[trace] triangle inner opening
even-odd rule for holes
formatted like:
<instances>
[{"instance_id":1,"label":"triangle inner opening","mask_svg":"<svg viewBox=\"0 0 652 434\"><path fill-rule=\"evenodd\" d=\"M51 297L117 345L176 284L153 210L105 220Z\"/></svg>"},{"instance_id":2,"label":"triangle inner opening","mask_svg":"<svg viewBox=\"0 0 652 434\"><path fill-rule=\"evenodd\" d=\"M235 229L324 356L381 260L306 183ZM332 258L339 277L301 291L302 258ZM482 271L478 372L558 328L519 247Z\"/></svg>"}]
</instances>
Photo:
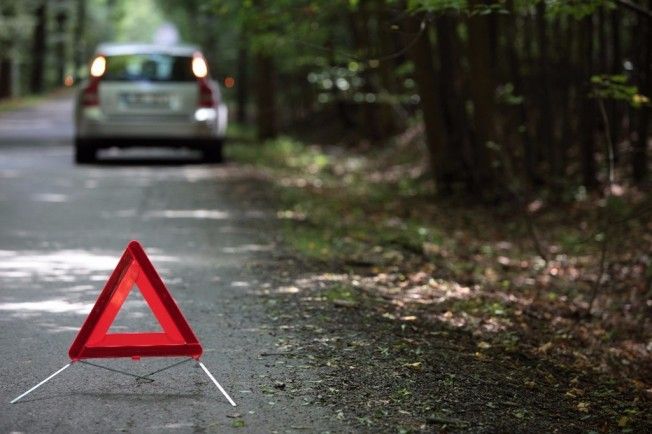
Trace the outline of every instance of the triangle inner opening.
<instances>
[{"instance_id":1,"label":"triangle inner opening","mask_svg":"<svg viewBox=\"0 0 652 434\"><path fill-rule=\"evenodd\" d=\"M152 312L147 302L144 298L138 285L135 283L120 309L115 319L106 334L121 333L158 332L164 332L161 325Z\"/></svg>"}]
</instances>

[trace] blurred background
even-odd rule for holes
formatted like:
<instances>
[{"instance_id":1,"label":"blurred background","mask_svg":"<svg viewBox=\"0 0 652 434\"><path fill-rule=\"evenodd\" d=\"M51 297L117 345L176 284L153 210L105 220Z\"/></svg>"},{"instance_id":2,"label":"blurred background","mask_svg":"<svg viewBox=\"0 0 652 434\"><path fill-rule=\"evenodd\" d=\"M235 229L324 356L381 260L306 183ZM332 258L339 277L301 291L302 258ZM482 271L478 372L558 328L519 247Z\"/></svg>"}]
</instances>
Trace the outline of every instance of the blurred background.
<instances>
[{"instance_id":1,"label":"blurred background","mask_svg":"<svg viewBox=\"0 0 652 434\"><path fill-rule=\"evenodd\" d=\"M490 199L509 189L571 188L591 189L614 181L614 171L622 171L621 181L641 184L647 176L651 73L650 6L647 2L602 0L548 1L523 0L297 1L144 0L135 3L123 0L3 0L0 10L0 99L40 94L64 86L72 87L84 76L94 49L101 41L188 42L202 46L214 78L221 82L234 121L254 125L260 140L291 130L329 130L331 141L374 146L415 126L422 136L429 168L441 193L461 190Z\"/></svg>"}]
</instances>

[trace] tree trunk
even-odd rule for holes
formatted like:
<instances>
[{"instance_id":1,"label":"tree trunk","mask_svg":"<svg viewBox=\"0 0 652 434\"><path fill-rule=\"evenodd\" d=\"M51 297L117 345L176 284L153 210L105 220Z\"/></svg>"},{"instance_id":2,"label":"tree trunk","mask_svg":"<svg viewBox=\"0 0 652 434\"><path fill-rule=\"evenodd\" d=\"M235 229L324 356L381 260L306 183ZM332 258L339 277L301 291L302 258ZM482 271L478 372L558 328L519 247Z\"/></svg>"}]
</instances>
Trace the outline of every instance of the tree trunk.
<instances>
[{"instance_id":1,"label":"tree trunk","mask_svg":"<svg viewBox=\"0 0 652 434\"><path fill-rule=\"evenodd\" d=\"M57 14L55 18L56 24L56 31L58 38L55 48L56 58L56 85L59 86L63 84L65 75L66 59L66 40L64 36L66 32L66 28L67 16L65 11L61 10Z\"/></svg>"},{"instance_id":2,"label":"tree trunk","mask_svg":"<svg viewBox=\"0 0 652 434\"><path fill-rule=\"evenodd\" d=\"M524 89L521 69L521 64L517 48L517 19L514 4L514 0L508 0L506 5L511 18L505 27L507 46L507 59L509 66L510 74L514 87L514 95L520 96L524 96ZM529 120L526 103L523 100L517 107L517 121L522 130L520 136L522 144L522 159L524 167L526 182L532 185L536 185L540 183L540 179L537 170L533 146L529 130Z\"/></svg>"},{"instance_id":3,"label":"tree trunk","mask_svg":"<svg viewBox=\"0 0 652 434\"><path fill-rule=\"evenodd\" d=\"M611 13L611 18L610 22L611 32L612 55L611 62L611 74L620 74L622 70L621 37L620 13L618 9L614 9ZM614 147L615 158L617 163L620 158L620 154L618 151L621 136L622 116L622 111L618 106L618 102L612 99L609 103L609 118L611 121L611 136Z\"/></svg>"},{"instance_id":4,"label":"tree trunk","mask_svg":"<svg viewBox=\"0 0 652 434\"><path fill-rule=\"evenodd\" d=\"M47 1L42 1L40 5L36 8L34 16L35 20L33 35L31 61L30 91L33 93L41 93L44 89L44 66L46 43L47 7L46 9Z\"/></svg>"},{"instance_id":5,"label":"tree trunk","mask_svg":"<svg viewBox=\"0 0 652 434\"><path fill-rule=\"evenodd\" d=\"M13 67L11 58L12 52L12 40L8 39L4 40L0 39L0 99L8 98L12 96ZM15 12L13 4L9 4L5 5L0 5L0 20L12 21Z\"/></svg>"},{"instance_id":6,"label":"tree trunk","mask_svg":"<svg viewBox=\"0 0 652 434\"><path fill-rule=\"evenodd\" d=\"M595 101L589 97L589 89L590 79L593 73L593 50L594 46L593 39L594 28L593 21L593 16L590 15L582 19L582 27L583 31L581 49L580 55L582 56L583 72L581 76L581 84L579 87L582 104L580 119L581 155L582 178L585 186L592 189L597 187L595 155L595 138L596 112Z\"/></svg>"},{"instance_id":7,"label":"tree trunk","mask_svg":"<svg viewBox=\"0 0 652 434\"><path fill-rule=\"evenodd\" d=\"M10 59L6 57L0 57L0 99L8 98L12 96L11 92L12 84L12 64Z\"/></svg>"},{"instance_id":8,"label":"tree trunk","mask_svg":"<svg viewBox=\"0 0 652 434\"><path fill-rule=\"evenodd\" d=\"M247 41L245 37L241 36L240 41L240 45L238 49L237 74L236 89L237 106L236 117L237 122L244 124L247 120L248 82L248 56Z\"/></svg>"},{"instance_id":9,"label":"tree trunk","mask_svg":"<svg viewBox=\"0 0 652 434\"><path fill-rule=\"evenodd\" d=\"M429 30L421 15L409 17L406 22L410 40L420 33L419 37L409 50L409 55L414 65L414 77L417 84L420 98L420 103L426 135L426 140L429 154L430 166L439 191L444 191L450 189L445 174L446 161L442 157L446 139L446 134L438 91L432 55L432 49ZM422 30L422 25L427 27Z\"/></svg>"},{"instance_id":10,"label":"tree trunk","mask_svg":"<svg viewBox=\"0 0 652 434\"><path fill-rule=\"evenodd\" d=\"M499 70L502 65L499 62L498 48L499 44L500 26L500 16L496 13L491 13L487 15L489 58L491 66L491 74L494 79L500 76Z\"/></svg>"},{"instance_id":11,"label":"tree trunk","mask_svg":"<svg viewBox=\"0 0 652 434\"><path fill-rule=\"evenodd\" d=\"M551 183L553 186L558 184L562 181L561 164L559 154L559 148L554 139L554 119L552 114L550 76L549 53L549 44L546 17L546 6L545 2L538 2L536 8L536 13L537 35L538 39L540 72L539 79L539 105L540 109L539 118L538 132L541 148L546 150Z\"/></svg>"},{"instance_id":12,"label":"tree trunk","mask_svg":"<svg viewBox=\"0 0 652 434\"><path fill-rule=\"evenodd\" d=\"M391 97L397 94L397 84L394 75L394 71L396 66L392 59L386 59L379 62L378 69L381 87L379 97L382 97L378 103L380 107L380 127L382 136L387 137L393 134L401 128L398 124L398 119L393 109L393 102L390 101ZM393 52L391 30L391 19L383 3L380 3L375 6L375 14L377 18L377 27L376 31L379 49L379 58Z\"/></svg>"},{"instance_id":13,"label":"tree trunk","mask_svg":"<svg viewBox=\"0 0 652 434\"><path fill-rule=\"evenodd\" d=\"M462 87L461 79L463 75L461 67L460 52L460 42L457 36L457 20L452 14L441 14L436 19L437 45L440 65L439 86L448 140L446 141L443 151L443 159L448 162L442 175L445 179L444 186L448 187L457 182L464 182L470 190L473 186L472 179L468 175L473 167L471 163L473 154L471 149L467 115L466 115L464 103L466 99Z\"/></svg>"},{"instance_id":14,"label":"tree trunk","mask_svg":"<svg viewBox=\"0 0 652 434\"><path fill-rule=\"evenodd\" d=\"M560 96L560 104L561 110L559 110L560 124L560 137L559 142L562 165L562 173L566 176L566 172L568 157L568 150L574 147L579 136L577 132L578 105L577 66L576 45L581 38L581 29L575 18L568 16L564 18L565 28L565 32L556 49L560 56L559 66L557 69L557 81L561 83Z\"/></svg>"},{"instance_id":15,"label":"tree trunk","mask_svg":"<svg viewBox=\"0 0 652 434\"><path fill-rule=\"evenodd\" d=\"M468 49L471 97L473 104L473 116L475 132L474 155L474 176L476 180L477 191L486 198L492 198L498 193L496 174L493 168L496 161L494 153L491 149L490 143L498 143L496 124L494 96L495 85L491 72L491 66L489 36L489 23L486 16L475 14L468 19ZM471 0L471 5L477 5L484 4L483 0Z\"/></svg>"},{"instance_id":16,"label":"tree trunk","mask_svg":"<svg viewBox=\"0 0 652 434\"><path fill-rule=\"evenodd\" d=\"M644 182L648 175L648 161L647 148L649 129L650 107L647 105L638 109L638 121L636 139L633 144L632 162L633 176L634 181L639 184ZM647 43L638 45L639 58L638 64L641 65L639 92L648 97L652 96L652 44ZM652 37L652 22L644 17L638 17L638 24L635 28L635 32L644 40L650 40ZM648 1L651 8L652 8L652 1Z\"/></svg>"},{"instance_id":17,"label":"tree trunk","mask_svg":"<svg viewBox=\"0 0 652 434\"><path fill-rule=\"evenodd\" d=\"M356 10L350 14L350 26L355 46L360 57L368 57L371 50L371 45L367 23L369 16L367 4L366 0L361 0ZM371 140L375 141L381 138L379 105L377 100L367 101L365 97L365 102L362 102L363 127L365 136ZM361 89L365 95L377 95L377 88L374 84L375 70L369 63L363 65L361 75L363 82Z\"/></svg>"},{"instance_id":18,"label":"tree trunk","mask_svg":"<svg viewBox=\"0 0 652 434\"><path fill-rule=\"evenodd\" d=\"M85 26L86 18L86 0L77 0L76 19L74 35L74 76L76 81L79 81L80 77L80 73L82 66L86 60Z\"/></svg>"},{"instance_id":19,"label":"tree trunk","mask_svg":"<svg viewBox=\"0 0 652 434\"><path fill-rule=\"evenodd\" d=\"M278 135L277 122L276 99L276 79L275 66L272 58L269 54L258 53L256 56L256 96L258 139L265 140L274 138Z\"/></svg>"},{"instance_id":20,"label":"tree trunk","mask_svg":"<svg viewBox=\"0 0 652 434\"><path fill-rule=\"evenodd\" d=\"M352 118L349 112L347 103L339 88L336 86L332 86L331 91L337 115L343 128L348 130L357 126L355 121ZM331 34L326 46L328 50L328 58L330 67L334 68L337 66L337 62L335 58L335 52L333 40L334 36Z\"/></svg>"}]
</instances>

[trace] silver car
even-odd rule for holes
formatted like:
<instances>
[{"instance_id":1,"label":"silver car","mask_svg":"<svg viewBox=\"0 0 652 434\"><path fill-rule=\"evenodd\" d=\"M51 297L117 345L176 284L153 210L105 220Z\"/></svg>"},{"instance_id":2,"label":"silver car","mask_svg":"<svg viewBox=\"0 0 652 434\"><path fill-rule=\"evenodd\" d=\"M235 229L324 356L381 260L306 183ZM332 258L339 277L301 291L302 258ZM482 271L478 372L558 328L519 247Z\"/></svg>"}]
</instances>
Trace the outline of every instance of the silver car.
<instances>
[{"instance_id":1,"label":"silver car","mask_svg":"<svg viewBox=\"0 0 652 434\"><path fill-rule=\"evenodd\" d=\"M102 44L97 49L91 64L89 78L80 86L75 105L75 161L79 163L93 162L96 158L97 150L102 148L139 146L188 147L202 150L206 159L213 162L222 161L222 143L226 132L228 112L222 101L218 84L210 78L206 60L197 47L186 45L165 46L136 44Z\"/></svg>"}]
</instances>

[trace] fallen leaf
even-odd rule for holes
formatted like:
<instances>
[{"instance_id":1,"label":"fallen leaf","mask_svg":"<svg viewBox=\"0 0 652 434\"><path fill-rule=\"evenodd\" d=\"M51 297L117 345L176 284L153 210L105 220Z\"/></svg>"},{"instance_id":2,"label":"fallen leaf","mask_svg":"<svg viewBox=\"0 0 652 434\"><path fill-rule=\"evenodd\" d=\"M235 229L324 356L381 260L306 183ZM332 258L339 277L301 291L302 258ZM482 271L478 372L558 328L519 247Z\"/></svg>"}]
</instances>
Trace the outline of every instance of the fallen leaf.
<instances>
[{"instance_id":1,"label":"fallen leaf","mask_svg":"<svg viewBox=\"0 0 652 434\"><path fill-rule=\"evenodd\" d=\"M491 348L491 344L487 343L489 342L482 341L477 344L477 346L478 348L483 349L487 349Z\"/></svg>"},{"instance_id":2,"label":"fallen leaf","mask_svg":"<svg viewBox=\"0 0 652 434\"><path fill-rule=\"evenodd\" d=\"M552 342L548 342L538 347L536 351L537 352L541 354L545 354L552 348L553 344Z\"/></svg>"},{"instance_id":3,"label":"fallen leaf","mask_svg":"<svg viewBox=\"0 0 652 434\"><path fill-rule=\"evenodd\" d=\"M578 388L574 387L570 389L564 394L568 397L573 398L575 398L584 395L584 391Z\"/></svg>"},{"instance_id":4,"label":"fallen leaf","mask_svg":"<svg viewBox=\"0 0 652 434\"><path fill-rule=\"evenodd\" d=\"M473 355L479 360L484 361L488 360L488 358L485 354L480 352L477 352Z\"/></svg>"},{"instance_id":5,"label":"fallen leaf","mask_svg":"<svg viewBox=\"0 0 652 434\"><path fill-rule=\"evenodd\" d=\"M422 366L421 367L421 362L416 362L412 363L407 363L403 365L403 366L411 368L417 370L421 370Z\"/></svg>"},{"instance_id":6,"label":"fallen leaf","mask_svg":"<svg viewBox=\"0 0 652 434\"><path fill-rule=\"evenodd\" d=\"M576 407L578 411L582 412L587 413L589 412L589 408L590 404L586 402L579 402Z\"/></svg>"},{"instance_id":7,"label":"fallen leaf","mask_svg":"<svg viewBox=\"0 0 652 434\"><path fill-rule=\"evenodd\" d=\"M340 307L344 307L353 308L358 306L358 303L354 301L348 300L338 299L333 300L333 305Z\"/></svg>"},{"instance_id":8,"label":"fallen leaf","mask_svg":"<svg viewBox=\"0 0 652 434\"><path fill-rule=\"evenodd\" d=\"M422 245L422 250L424 255L428 256L432 256L439 255L441 252L441 247L437 244L429 242L424 242Z\"/></svg>"},{"instance_id":9,"label":"fallen leaf","mask_svg":"<svg viewBox=\"0 0 652 434\"><path fill-rule=\"evenodd\" d=\"M624 428L629 425L630 421L630 418L627 416L621 416L618 420L618 422L617 423L620 428Z\"/></svg>"}]
</instances>

